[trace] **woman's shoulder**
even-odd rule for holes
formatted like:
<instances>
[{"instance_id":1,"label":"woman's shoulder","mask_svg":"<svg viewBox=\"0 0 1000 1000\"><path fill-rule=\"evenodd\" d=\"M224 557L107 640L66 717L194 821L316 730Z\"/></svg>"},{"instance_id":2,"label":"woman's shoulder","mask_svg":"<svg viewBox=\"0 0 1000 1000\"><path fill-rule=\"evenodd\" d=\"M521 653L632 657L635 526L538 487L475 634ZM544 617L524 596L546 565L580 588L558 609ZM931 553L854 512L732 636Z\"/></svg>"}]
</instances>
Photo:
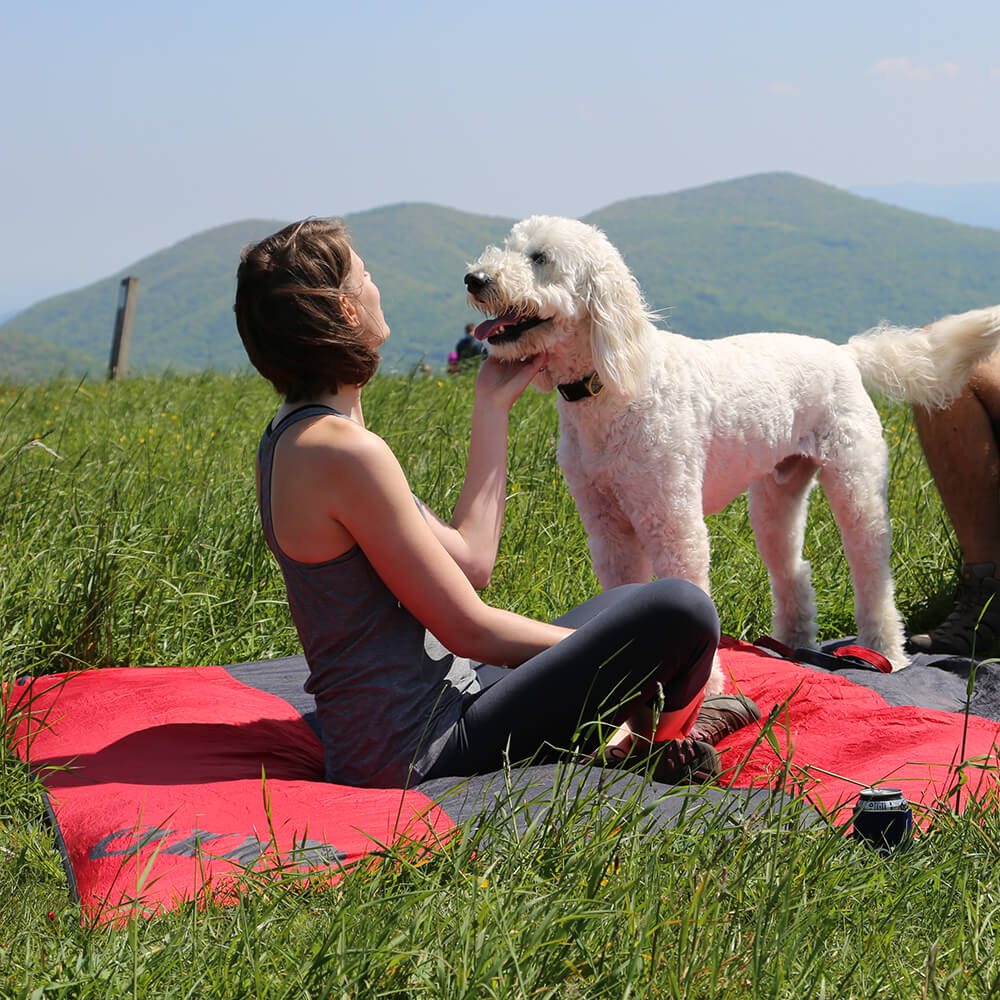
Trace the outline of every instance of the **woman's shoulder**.
<instances>
[{"instance_id":1,"label":"woman's shoulder","mask_svg":"<svg viewBox=\"0 0 1000 1000\"><path fill-rule=\"evenodd\" d=\"M297 445L309 447L324 447L332 445L338 447L362 447L366 444L372 445L383 440L376 434L346 415L335 411L318 412L305 417L285 429L282 438L292 441Z\"/></svg>"},{"instance_id":2,"label":"woman's shoulder","mask_svg":"<svg viewBox=\"0 0 1000 1000\"><path fill-rule=\"evenodd\" d=\"M283 450L286 456L295 455L298 460L308 464L341 470L359 466L377 465L388 462L396 465L396 459L388 445L382 438L359 423L340 415L325 413L303 420L286 430L278 446L279 452Z\"/></svg>"}]
</instances>

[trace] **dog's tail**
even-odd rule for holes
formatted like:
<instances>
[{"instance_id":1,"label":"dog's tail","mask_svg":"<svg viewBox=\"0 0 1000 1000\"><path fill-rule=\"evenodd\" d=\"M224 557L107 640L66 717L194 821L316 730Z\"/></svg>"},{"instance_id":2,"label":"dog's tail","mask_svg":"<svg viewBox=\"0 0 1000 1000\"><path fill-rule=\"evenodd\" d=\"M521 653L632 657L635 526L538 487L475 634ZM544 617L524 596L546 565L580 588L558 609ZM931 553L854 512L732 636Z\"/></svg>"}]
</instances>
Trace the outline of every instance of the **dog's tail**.
<instances>
[{"instance_id":1,"label":"dog's tail","mask_svg":"<svg viewBox=\"0 0 1000 1000\"><path fill-rule=\"evenodd\" d=\"M934 409L945 407L960 393L974 364L1000 347L1000 305L945 317L921 329L898 328L885 324L850 339L845 346L858 366L866 387L894 399Z\"/></svg>"}]
</instances>

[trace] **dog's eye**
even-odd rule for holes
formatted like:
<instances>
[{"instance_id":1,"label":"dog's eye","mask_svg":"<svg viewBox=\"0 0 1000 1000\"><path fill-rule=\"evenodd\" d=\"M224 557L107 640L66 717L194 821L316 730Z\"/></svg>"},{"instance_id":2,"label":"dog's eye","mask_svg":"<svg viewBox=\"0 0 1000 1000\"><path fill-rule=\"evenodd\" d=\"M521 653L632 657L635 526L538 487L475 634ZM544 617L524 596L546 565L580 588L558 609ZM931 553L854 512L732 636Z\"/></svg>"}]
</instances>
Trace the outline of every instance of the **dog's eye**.
<instances>
[{"instance_id":1,"label":"dog's eye","mask_svg":"<svg viewBox=\"0 0 1000 1000\"><path fill-rule=\"evenodd\" d=\"M544 265L548 263L549 258L544 251L535 251L530 256L530 260L537 265Z\"/></svg>"}]
</instances>

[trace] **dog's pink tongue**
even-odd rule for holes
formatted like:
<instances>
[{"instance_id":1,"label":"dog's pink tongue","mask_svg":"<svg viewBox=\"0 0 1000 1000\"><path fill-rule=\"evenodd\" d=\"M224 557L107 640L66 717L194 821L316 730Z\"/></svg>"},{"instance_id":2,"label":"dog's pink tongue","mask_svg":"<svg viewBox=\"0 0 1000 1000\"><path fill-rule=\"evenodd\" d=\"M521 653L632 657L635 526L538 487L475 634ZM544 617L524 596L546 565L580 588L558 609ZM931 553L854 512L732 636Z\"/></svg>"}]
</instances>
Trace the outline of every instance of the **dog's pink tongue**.
<instances>
[{"instance_id":1,"label":"dog's pink tongue","mask_svg":"<svg viewBox=\"0 0 1000 1000\"><path fill-rule=\"evenodd\" d=\"M486 340L496 330L515 321L517 315L512 312L507 312L493 319L487 320L477 326L474 332L475 338L481 341Z\"/></svg>"}]
</instances>

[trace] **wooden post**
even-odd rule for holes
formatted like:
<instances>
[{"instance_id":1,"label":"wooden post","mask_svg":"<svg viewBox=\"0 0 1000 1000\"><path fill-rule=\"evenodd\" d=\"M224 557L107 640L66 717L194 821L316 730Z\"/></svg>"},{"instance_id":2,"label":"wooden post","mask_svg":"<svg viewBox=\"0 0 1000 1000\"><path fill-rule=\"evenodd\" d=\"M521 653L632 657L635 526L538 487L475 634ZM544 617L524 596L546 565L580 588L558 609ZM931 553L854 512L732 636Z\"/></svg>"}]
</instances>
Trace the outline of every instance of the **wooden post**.
<instances>
[{"instance_id":1,"label":"wooden post","mask_svg":"<svg viewBox=\"0 0 1000 1000\"><path fill-rule=\"evenodd\" d=\"M127 277L121 281L121 289L115 324L109 367L108 377L112 380L120 377L124 377L127 367L136 303L137 288L140 280L136 277Z\"/></svg>"}]
</instances>

